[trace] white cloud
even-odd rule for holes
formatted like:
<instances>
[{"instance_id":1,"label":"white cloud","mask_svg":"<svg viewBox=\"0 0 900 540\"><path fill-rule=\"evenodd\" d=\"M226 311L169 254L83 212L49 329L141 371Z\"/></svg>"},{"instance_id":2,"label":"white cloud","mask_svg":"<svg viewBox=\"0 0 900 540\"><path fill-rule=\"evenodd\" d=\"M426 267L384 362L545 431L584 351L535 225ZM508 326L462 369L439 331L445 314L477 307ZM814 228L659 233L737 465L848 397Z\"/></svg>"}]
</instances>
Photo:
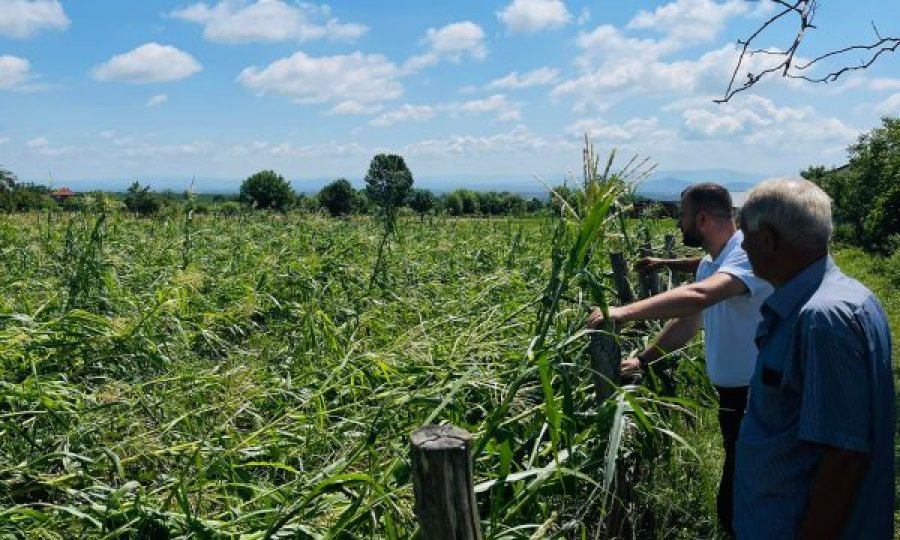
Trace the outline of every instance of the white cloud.
<instances>
[{"instance_id":1,"label":"white cloud","mask_svg":"<svg viewBox=\"0 0 900 540\"><path fill-rule=\"evenodd\" d=\"M876 105L876 110L878 113L883 115L900 113L900 93L895 93Z\"/></svg>"},{"instance_id":2,"label":"white cloud","mask_svg":"<svg viewBox=\"0 0 900 540\"><path fill-rule=\"evenodd\" d=\"M164 104L168 99L167 95L163 94L157 94L148 99L146 103L146 107L155 107Z\"/></svg>"},{"instance_id":3,"label":"white cloud","mask_svg":"<svg viewBox=\"0 0 900 540\"><path fill-rule=\"evenodd\" d=\"M262 95L273 94L286 96L300 103L346 102L352 101L363 106L399 97L403 94L403 88L397 80L399 72L396 66L381 55L367 55L360 52L344 55L313 57L299 51L289 57L278 60L262 68L254 66L244 69L237 78L240 83Z\"/></svg>"},{"instance_id":4,"label":"white cloud","mask_svg":"<svg viewBox=\"0 0 900 540\"><path fill-rule=\"evenodd\" d=\"M404 155L457 159L466 156L505 155L527 155L532 156L547 153L555 154L562 150L573 150L577 145L564 140L549 139L533 134L523 126L518 126L507 132L488 136L455 135L439 139L428 139L403 146L399 151Z\"/></svg>"},{"instance_id":5,"label":"white cloud","mask_svg":"<svg viewBox=\"0 0 900 540\"><path fill-rule=\"evenodd\" d=\"M63 30L69 26L70 22L64 11L63 7L58 0L3 0L0 10L0 35L12 38L26 38L44 29L52 29Z\"/></svg>"},{"instance_id":6,"label":"white cloud","mask_svg":"<svg viewBox=\"0 0 900 540\"><path fill-rule=\"evenodd\" d=\"M591 47L579 60L583 72L578 77L561 82L550 93L555 98L571 95L576 97L576 110L591 108L605 110L613 104L630 96L640 95L672 98L702 94L721 95L732 73L739 53L730 45L708 51L698 58L669 62L657 58L652 39L647 47L640 47L636 40L622 39L621 34L606 33L602 39L622 52L609 57L596 58L592 56L596 51L598 34L585 36L581 46ZM773 57L765 55L755 55L745 60L742 70L757 73L772 65ZM763 88L769 85L800 86L800 81L775 77L760 82L757 86ZM625 52L634 46L633 53Z\"/></svg>"},{"instance_id":7,"label":"white cloud","mask_svg":"<svg viewBox=\"0 0 900 540\"><path fill-rule=\"evenodd\" d=\"M490 114L494 115L494 119L499 122L520 121L522 116L519 106L508 101L505 95L497 94L484 99L480 99L472 100L461 103L444 106L443 109L448 110L451 114L458 115L473 115Z\"/></svg>"},{"instance_id":8,"label":"white cloud","mask_svg":"<svg viewBox=\"0 0 900 540\"><path fill-rule=\"evenodd\" d=\"M26 147L33 152L46 157L56 157L71 153L74 149L71 147L53 147L47 139L43 137L37 137L26 142Z\"/></svg>"},{"instance_id":9,"label":"white cloud","mask_svg":"<svg viewBox=\"0 0 900 540\"><path fill-rule=\"evenodd\" d=\"M452 23L440 28L428 28L422 42L428 46L429 50L425 53L411 57L404 63L402 70L404 74L410 74L436 64L445 59L455 62L459 62L466 56L476 60L482 60L489 54L485 41L485 34L482 28L478 25L469 21Z\"/></svg>"},{"instance_id":10,"label":"white cloud","mask_svg":"<svg viewBox=\"0 0 900 540\"><path fill-rule=\"evenodd\" d=\"M35 77L31 70L30 62L26 59L14 56L5 55L0 57L0 90L17 90L24 91L31 88L30 83Z\"/></svg>"},{"instance_id":11,"label":"white cloud","mask_svg":"<svg viewBox=\"0 0 900 540\"><path fill-rule=\"evenodd\" d=\"M186 78L202 70L201 66L191 55L171 46L167 46L152 42L143 45L129 52L114 56L110 60L94 69L94 76L98 81L113 82L123 82L137 84L143 84L173 81Z\"/></svg>"},{"instance_id":12,"label":"white cloud","mask_svg":"<svg viewBox=\"0 0 900 540\"><path fill-rule=\"evenodd\" d=\"M370 125L381 127L385 127L408 122L425 122L433 118L435 113L434 108L426 105L419 106L408 104L404 104L399 108L389 111L370 121Z\"/></svg>"},{"instance_id":13,"label":"white cloud","mask_svg":"<svg viewBox=\"0 0 900 540\"><path fill-rule=\"evenodd\" d=\"M890 78L877 78L872 80L869 84L869 88L875 91L881 91L900 90L900 79Z\"/></svg>"},{"instance_id":14,"label":"white cloud","mask_svg":"<svg viewBox=\"0 0 900 540\"><path fill-rule=\"evenodd\" d=\"M677 134L672 130L660 127L657 117L648 118L634 118L622 123L611 123L601 118L578 120L567 131L576 136L583 136L587 134L590 139L601 141L608 144L619 145L632 142L632 146L640 146L651 150L663 144L670 144L677 140Z\"/></svg>"},{"instance_id":15,"label":"white cloud","mask_svg":"<svg viewBox=\"0 0 900 540\"><path fill-rule=\"evenodd\" d=\"M317 39L354 40L363 35L368 29L365 25L353 23L343 23L332 17L329 6L306 3L289 3L282 0L258 0L254 2L243 0L226 0L214 5L199 2L170 14L176 18L204 25L204 38L214 42L237 43L264 41L308 41Z\"/></svg>"},{"instance_id":16,"label":"white cloud","mask_svg":"<svg viewBox=\"0 0 900 540\"><path fill-rule=\"evenodd\" d=\"M513 72L501 78L496 79L487 84L485 88L489 90L508 89L516 89L548 85L553 84L558 78L560 72L556 69L547 67L543 67L521 74L517 72Z\"/></svg>"},{"instance_id":17,"label":"white cloud","mask_svg":"<svg viewBox=\"0 0 900 540\"><path fill-rule=\"evenodd\" d=\"M0 145L5 144L11 140L7 137L0 137Z\"/></svg>"},{"instance_id":18,"label":"white cloud","mask_svg":"<svg viewBox=\"0 0 900 540\"><path fill-rule=\"evenodd\" d=\"M625 27L629 29L654 30L665 35L663 45L666 50L676 50L690 45L708 42L716 37L730 19L736 16L751 15L771 7L768 2L762 2L755 12L745 0L728 0L722 3L711 0L676 0L651 11L641 10Z\"/></svg>"},{"instance_id":19,"label":"white cloud","mask_svg":"<svg viewBox=\"0 0 900 540\"><path fill-rule=\"evenodd\" d=\"M576 23L580 26L587 24L591 18L591 12L585 5L582 9L577 19Z\"/></svg>"},{"instance_id":20,"label":"white cloud","mask_svg":"<svg viewBox=\"0 0 900 540\"><path fill-rule=\"evenodd\" d=\"M483 59L487 54L487 49L484 40L485 36L484 32L480 26L469 21L449 24L439 29L431 28L427 30L424 40L430 47L433 52L457 60L463 56L468 55L476 59Z\"/></svg>"},{"instance_id":21,"label":"white cloud","mask_svg":"<svg viewBox=\"0 0 900 540\"><path fill-rule=\"evenodd\" d=\"M511 33L534 33L545 29L556 28L566 25L573 19L563 0L514 0L496 14Z\"/></svg>"},{"instance_id":22,"label":"white cloud","mask_svg":"<svg viewBox=\"0 0 900 540\"><path fill-rule=\"evenodd\" d=\"M748 147L773 149L786 152L812 143L816 144L845 145L855 139L859 131L836 118L822 117L811 106L795 107L779 107L771 99L753 95L748 97L739 104L709 105L705 108L692 108L682 112L682 128L686 137L704 140L713 139L728 141Z\"/></svg>"},{"instance_id":23,"label":"white cloud","mask_svg":"<svg viewBox=\"0 0 900 540\"><path fill-rule=\"evenodd\" d=\"M337 104L328 111L327 115L367 115L376 114L382 110L384 106L378 105L365 105L356 101L348 100Z\"/></svg>"}]
</instances>

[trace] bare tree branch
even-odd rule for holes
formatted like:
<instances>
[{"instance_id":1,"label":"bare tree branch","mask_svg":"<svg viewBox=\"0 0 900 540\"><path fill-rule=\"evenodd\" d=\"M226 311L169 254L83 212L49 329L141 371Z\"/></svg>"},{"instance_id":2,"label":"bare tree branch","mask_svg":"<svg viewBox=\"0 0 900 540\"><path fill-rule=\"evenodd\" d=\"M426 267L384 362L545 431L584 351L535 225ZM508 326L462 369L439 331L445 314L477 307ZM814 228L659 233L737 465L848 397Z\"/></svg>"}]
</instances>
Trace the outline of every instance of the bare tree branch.
<instances>
[{"instance_id":1,"label":"bare tree branch","mask_svg":"<svg viewBox=\"0 0 900 540\"><path fill-rule=\"evenodd\" d=\"M872 21L872 28L878 40L868 45L856 44L822 54L805 63L795 63L799 49L808 35L808 30L817 29L813 23L818 7L818 0L768 0L782 9L763 23L745 39L737 40L737 46L740 52L730 80L722 98L713 100L717 103L726 103L736 94L750 88L766 77L778 73L783 77L819 83L826 83L835 81L847 72L869 68L882 54L894 52L900 47L900 36L883 37ZM791 21L796 24L797 30L789 46L785 48L766 48L752 47L764 33L774 25L785 21ZM811 69L826 60L833 60L839 57L854 52L866 52L866 57L855 63L847 63L823 75L810 75ZM770 66L753 73L748 70L744 75L745 79L743 83L738 82L741 78L741 69L754 55L781 58Z\"/></svg>"}]
</instances>

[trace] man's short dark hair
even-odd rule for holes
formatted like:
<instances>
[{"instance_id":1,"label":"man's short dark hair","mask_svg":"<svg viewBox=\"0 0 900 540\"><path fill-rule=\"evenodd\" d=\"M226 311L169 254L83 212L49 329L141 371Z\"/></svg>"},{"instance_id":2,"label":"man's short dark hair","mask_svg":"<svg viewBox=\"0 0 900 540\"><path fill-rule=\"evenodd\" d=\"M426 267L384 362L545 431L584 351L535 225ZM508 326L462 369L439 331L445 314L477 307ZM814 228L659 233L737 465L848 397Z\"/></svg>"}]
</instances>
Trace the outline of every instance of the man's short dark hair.
<instances>
[{"instance_id":1,"label":"man's short dark hair","mask_svg":"<svg viewBox=\"0 0 900 540\"><path fill-rule=\"evenodd\" d=\"M731 196L728 190L724 187L715 183L699 183L690 186L681 192L681 197L682 201L690 201L692 210L695 214L701 211L705 211L710 214L721 219L731 219L733 216L733 205Z\"/></svg>"}]
</instances>

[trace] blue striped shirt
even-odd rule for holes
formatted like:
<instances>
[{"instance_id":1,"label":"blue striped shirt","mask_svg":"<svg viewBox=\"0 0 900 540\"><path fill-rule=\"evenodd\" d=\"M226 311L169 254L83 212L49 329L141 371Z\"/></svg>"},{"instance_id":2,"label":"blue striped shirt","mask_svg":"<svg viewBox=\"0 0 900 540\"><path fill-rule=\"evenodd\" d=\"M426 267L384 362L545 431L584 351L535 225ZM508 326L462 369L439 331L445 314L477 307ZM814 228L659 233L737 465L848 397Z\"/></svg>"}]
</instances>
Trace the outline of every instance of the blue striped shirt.
<instances>
[{"instance_id":1,"label":"blue striped shirt","mask_svg":"<svg viewBox=\"0 0 900 540\"><path fill-rule=\"evenodd\" d=\"M769 539L794 538L801 522L825 445L868 454L869 467L842 537L876 539L893 537L895 397L891 367L891 345L887 318L871 291L841 272L830 257L821 258L778 289L762 305L763 320L757 331L758 359L751 383L748 407L737 442L734 526L738 539Z\"/></svg>"}]
</instances>

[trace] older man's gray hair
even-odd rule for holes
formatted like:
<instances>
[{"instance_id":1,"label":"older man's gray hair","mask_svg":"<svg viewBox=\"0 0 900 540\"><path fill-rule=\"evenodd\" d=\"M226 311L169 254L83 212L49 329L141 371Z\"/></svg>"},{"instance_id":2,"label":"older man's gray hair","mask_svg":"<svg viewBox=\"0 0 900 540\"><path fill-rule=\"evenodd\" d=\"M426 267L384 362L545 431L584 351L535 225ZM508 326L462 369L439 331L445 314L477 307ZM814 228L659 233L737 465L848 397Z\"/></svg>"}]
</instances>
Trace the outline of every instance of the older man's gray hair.
<instances>
[{"instance_id":1,"label":"older man's gray hair","mask_svg":"<svg viewBox=\"0 0 900 540\"><path fill-rule=\"evenodd\" d=\"M833 232L831 202L830 197L820 188L810 181L800 178L778 178L762 182L751 190L745 203L740 212L741 228L752 232L764 225L773 229L781 239L797 246L806 245L812 248L826 248Z\"/></svg>"}]
</instances>

